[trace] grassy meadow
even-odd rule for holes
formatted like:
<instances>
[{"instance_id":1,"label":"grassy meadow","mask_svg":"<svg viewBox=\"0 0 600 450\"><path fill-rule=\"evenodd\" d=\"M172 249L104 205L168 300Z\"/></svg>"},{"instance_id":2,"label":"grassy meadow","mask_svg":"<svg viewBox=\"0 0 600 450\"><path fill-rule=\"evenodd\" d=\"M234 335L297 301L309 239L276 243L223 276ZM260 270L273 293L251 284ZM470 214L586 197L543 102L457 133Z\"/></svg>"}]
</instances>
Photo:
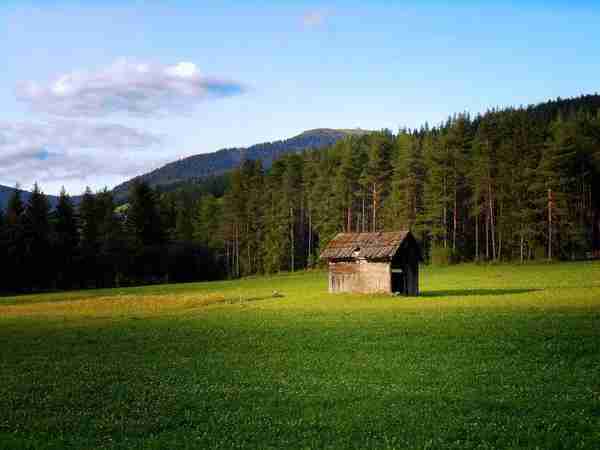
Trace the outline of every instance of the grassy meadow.
<instances>
[{"instance_id":1,"label":"grassy meadow","mask_svg":"<svg viewBox=\"0 0 600 450\"><path fill-rule=\"evenodd\" d=\"M0 298L0 448L196 448L217 449L240 448L420 448L600 448L600 262L558 264L478 266L474 265L422 269L420 298L327 294L326 272L299 273L232 281L62 293Z\"/></svg>"}]
</instances>

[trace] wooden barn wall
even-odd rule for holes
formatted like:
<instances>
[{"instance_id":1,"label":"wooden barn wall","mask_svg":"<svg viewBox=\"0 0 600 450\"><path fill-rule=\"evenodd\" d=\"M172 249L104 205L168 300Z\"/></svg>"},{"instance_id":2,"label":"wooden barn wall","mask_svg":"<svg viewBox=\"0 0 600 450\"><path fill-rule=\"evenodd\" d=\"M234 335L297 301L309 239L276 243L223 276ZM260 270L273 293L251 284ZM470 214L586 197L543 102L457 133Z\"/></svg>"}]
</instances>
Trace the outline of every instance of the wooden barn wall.
<instances>
[{"instance_id":1,"label":"wooden barn wall","mask_svg":"<svg viewBox=\"0 0 600 450\"><path fill-rule=\"evenodd\" d=\"M368 262L364 260L349 262L331 262L329 266L329 292L355 292L362 293L385 292L391 292L391 279L390 264L387 262Z\"/></svg>"}]
</instances>

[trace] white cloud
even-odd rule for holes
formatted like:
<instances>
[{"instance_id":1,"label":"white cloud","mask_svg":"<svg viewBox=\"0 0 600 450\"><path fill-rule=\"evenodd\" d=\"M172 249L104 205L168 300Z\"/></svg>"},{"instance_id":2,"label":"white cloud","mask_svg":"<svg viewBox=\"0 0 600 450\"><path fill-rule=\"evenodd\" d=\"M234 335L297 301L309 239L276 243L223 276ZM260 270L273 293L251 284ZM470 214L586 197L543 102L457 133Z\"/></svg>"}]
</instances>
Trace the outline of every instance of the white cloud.
<instances>
[{"instance_id":1,"label":"white cloud","mask_svg":"<svg viewBox=\"0 0 600 450\"><path fill-rule=\"evenodd\" d=\"M169 76L176 77L184 79L189 79L199 75L199 72L195 64L188 62L183 62L172 66L168 67L164 70Z\"/></svg>"},{"instance_id":2,"label":"white cloud","mask_svg":"<svg viewBox=\"0 0 600 450\"><path fill-rule=\"evenodd\" d=\"M17 181L24 187L31 186L35 181L52 188L48 192L57 191L61 184L79 187L89 183L97 185L100 179L112 179L130 177L155 166L165 158L156 158L156 153L149 150L161 148L163 137L120 125L110 124L93 124L71 121L60 120L46 123L14 123L0 122L0 184L14 185Z\"/></svg>"},{"instance_id":3,"label":"white cloud","mask_svg":"<svg viewBox=\"0 0 600 450\"><path fill-rule=\"evenodd\" d=\"M326 20L330 16L330 12L326 10L312 10L314 11L309 11L304 14L302 18L302 25L306 28L314 29L323 26Z\"/></svg>"},{"instance_id":4,"label":"white cloud","mask_svg":"<svg viewBox=\"0 0 600 450\"><path fill-rule=\"evenodd\" d=\"M174 65L166 65L132 62L125 60L119 60L108 67L97 71L76 71L58 76L55 80L45 83L30 81L21 83L17 86L16 93L18 99L28 104L36 111L64 117L100 117L118 113L124 113L139 116L158 115L162 113L180 113L189 111L197 104L208 99L238 95L244 91L244 85L234 81L203 76L194 63L184 61Z\"/></svg>"}]
</instances>

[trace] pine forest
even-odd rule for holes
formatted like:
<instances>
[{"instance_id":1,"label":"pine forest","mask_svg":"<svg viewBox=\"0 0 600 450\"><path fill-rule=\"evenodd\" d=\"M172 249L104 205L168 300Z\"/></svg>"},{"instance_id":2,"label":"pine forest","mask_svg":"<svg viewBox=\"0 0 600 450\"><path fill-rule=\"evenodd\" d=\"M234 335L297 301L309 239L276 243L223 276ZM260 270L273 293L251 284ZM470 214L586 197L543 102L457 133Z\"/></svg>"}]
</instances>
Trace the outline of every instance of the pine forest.
<instances>
[{"instance_id":1,"label":"pine forest","mask_svg":"<svg viewBox=\"0 0 600 450\"><path fill-rule=\"evenodd\" d=\"M240 167L219 178L218 189L203 189L200 183L160 192L141 182L132 184L127 204L117 205L110 190L94 194L88 189L77 209L64 191L53 211L37 185L26 204L16 192L0 218L2 256L5 264L2 290L115 286L141 283L211 279L317 268L320 250L337 233L410 229L421 243L426 263L445 264L476 261L483 263L600 258L600 96L594 95L565 100L559 99L529 107L496 109L474 116L464 113L454 115L441 124L394 132L387 130L347 137L325 148L283 155L265 169L260 160L245 160Z\"/></svg>"}]
</instances>

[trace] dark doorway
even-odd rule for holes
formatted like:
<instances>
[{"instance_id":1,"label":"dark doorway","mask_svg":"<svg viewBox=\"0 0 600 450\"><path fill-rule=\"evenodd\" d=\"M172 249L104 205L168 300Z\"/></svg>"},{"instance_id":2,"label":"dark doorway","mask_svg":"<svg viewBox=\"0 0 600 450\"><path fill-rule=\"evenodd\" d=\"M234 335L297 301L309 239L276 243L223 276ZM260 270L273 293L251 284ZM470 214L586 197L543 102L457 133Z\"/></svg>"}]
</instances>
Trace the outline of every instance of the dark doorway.
<instances>
[{"instance_id":1,"label":"dark doorway","mask_svg":"<svg viewBox=\"0 0 600 450\"><path fill-rule=\"evenodd\" d=\"M399 268L391 268L391 289L393 293L399 293L403 295L407 295L407 286L406 273L403 269Z\"/></svg>"},{"instance_id":2,"label":"dark doorway","mask_svg":"<svg viewBox=\"0 0 600 450\"><path fill-rule=\"evenodd\" d=\"M402 244L393 257L391 263L391 282L392 292L408 296L419 296L419 287L418 264L421 259L419 246L410 234L409 238L404 240Z\"/></svg>"}]
</instances>

